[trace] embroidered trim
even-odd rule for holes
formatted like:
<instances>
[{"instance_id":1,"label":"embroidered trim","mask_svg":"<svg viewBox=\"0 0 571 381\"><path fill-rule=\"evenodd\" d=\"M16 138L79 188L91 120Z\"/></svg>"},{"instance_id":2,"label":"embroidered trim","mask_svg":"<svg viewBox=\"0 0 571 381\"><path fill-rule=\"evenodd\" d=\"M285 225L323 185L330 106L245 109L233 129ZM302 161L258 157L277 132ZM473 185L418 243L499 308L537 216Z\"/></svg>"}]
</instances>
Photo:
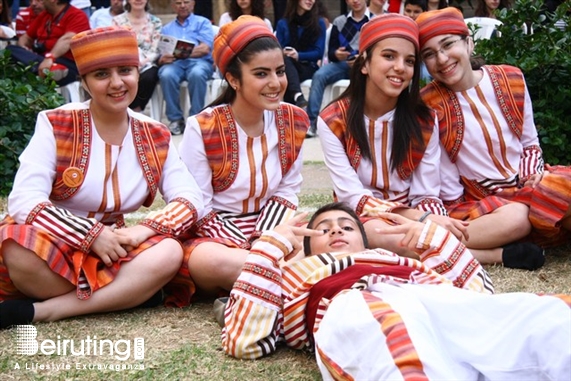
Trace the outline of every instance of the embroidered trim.
<instances>
[{"instance_id":1,"label":"embroidered trim","mask_svg":"<svg viewBox=\"0 0 571 381\"><path fill-rule=\"evenodd\" d=\"M257 298L265 301L278 307L282 306L282 301L281 297L279 297L265 290L259 288L243 281L238 280L233 284L233 289L238 290Z\"/></svg>"}]
</instances>

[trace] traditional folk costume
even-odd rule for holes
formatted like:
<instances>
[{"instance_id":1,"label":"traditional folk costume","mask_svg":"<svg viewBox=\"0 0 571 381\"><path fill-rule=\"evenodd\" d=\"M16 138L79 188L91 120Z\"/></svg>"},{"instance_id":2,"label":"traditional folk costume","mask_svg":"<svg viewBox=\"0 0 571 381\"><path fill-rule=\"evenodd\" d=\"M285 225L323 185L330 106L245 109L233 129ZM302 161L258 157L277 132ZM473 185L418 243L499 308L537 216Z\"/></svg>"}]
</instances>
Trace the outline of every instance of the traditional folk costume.
<instances>
[{"instance_id":1,"label":"traditional folk costume","mask_svg":"<svg viewBox=\"0 0 571 381\"><path fill-rule=\"evenodd\" d=\"M343 98L325 108L318 119L318 130L325 161L332 179L336 197L341 201L349 204L359 214L383 204L380 200L385 200L441 215L448 215L439 197L440 193L440 148L438 138L438 127L435 125L421 124L425 148L424 152L411 148L404 163L398 165L395 171L391 170L390 163L394 127L394 109L376 120L370 120L364 115L373 161L363 159L356 141L350 134L347 127L347 113L349 105L349 98Z\"/></svg>"},{"instance_id":2,"label":"traditional folk costume","mask_svg":"<svg viewBox=\"0 0 571 381\"><path fill-rule=\"evenodd\" d=\"M123 262L131 260L136 255L167 237L177 237L203 216L203 202L198 186L180 159L165 126L143 115L128 110L130 127L121 146L107 144L98 134L89 109L90 101L83 103L72 103L39 114L34 135L20 157L20 164L8 202L9 214L0 225L0 242L10 239L37 254L55 272L77 286L77 298L86 299L100 288L112 282ZM109 267L95 254L90 251L90 247L105 226L125 227L123 214L137 211L142 205L150 206L159 191L168 204L161 210L152 212L140 223L158 233ZM10 279L0 251L0 300L23 298Z\"/></svg>"},{"instance_id":3,"label":"traditional folk costume","mask_svg":"<svg viewBox=\"0 0 571 381\"><path fill-rule=\"evenodd\" d=\"M529 238L543 247L569 241L569 233L560 227L560 222L569 208L571 197L571 167L551 167L535 188L522 186L533 174L544 174L544 163L534 122L532 104L523 74L519 68L505 65L489 65L482 68L483 77L476 86L465 91L454 92L435 80L421 90L421 95L427 105L436 111L440 130L440 139L445 151L442 157L442 198L451 217L464 220L470 220L489 213L508 202L519 202L530 206L529 218L533 229ZM421 49L431 38L450 34L464 36L471 35L460 12L451 6L440 10L422 13L417 19Z\"/></svg>"},{"instance_id":4,"label":"traditional folk costume","mask_svg":"<svg viewBox=\"0 0 571 381\"><path fill-rule=\"evenodd\" d=\"M273 353L280 341L295 349L314 350L324 380L417 380L440 379L444 380L517 379L565 379L571 373L571 298L567 296L540 296L529 294L514 294L492 295L493 288L487 274L462 244L445 229L428 220L417 245L423 251L419 261L379 249L350 254L328 253L311 256L280 268L279 261L293 249L290 242L275 232L265 232L252 249L231 294L225 312L225 327L222 334L222 345L226 353L237 358L254 359Z\"/></svg>"},{"instance_id":5,"label":"traditional folk costume","mask_svg":"<svg viewBox=\"0 0 571 381\"><path fill-rule=\"evenodd\" d=\"M440 176L439 172L440 150L436 124L419 119L422 141L417 144L410 142L405 160L392 170L390 165L394 130L400 127L394 125L394 109L375 120L364 117L372 160L363 159L357 143L348 130L348 114L350 102L348 97L336 101L323 110L318 121L318 127L326 164L334 184L335 195L339 200L348 204L360 214L374 208L388 211L396 207L411 207L441 215L447 215L446 211L439 198L440 190ZM363 26L360 32L359 47L360 54L365 54L378 42L387 38L401 38L409 41L418 49L418 27L412 19L398 14L385 14L374 18Z\"/></svg>"},{"instance_id":6,"label":"traditional folk costume","mask_svg":"<svg viewBox=\"0 0 571 381\"><path fill-rule=\"evenodd\" d=\"M568 232L560 228L559 223L569 208L571 200L571 169L566 167L552 167L535 188L521 186L533 175L544 173L544 164L533 116L532 104L523 75L518 68L503 65L482 67L483 79L473 88L460 92L454 92L434 81L421 91L424 101L437 112L440 126L440 138L446 153L443 157L441 170L443 174L442 196L451 217L467 220L486 214L511 201L522 202L530 207L529 217L534 230L530 238L543 246L561 243L569 239Z\"/></svg>"},{"instance_id":7,"label":"traditional folk costume","mask_svg":"<svg viewBox=\"0 0 571 381\"><path fill-rule=\"evenodd\" d=\"M252 242L260 236L263 231L271 229L294 216L298 203L297 195L301 189L302 178L301 171L303 163L302 146L308 126L307 116L300 108L283 102L277 110L264 112L264 133L257 137L248 137L236 122L229 104L206 109L199 114L189 118L184 136L179 148L180 155L196 180L202 186L206 215L195 225L185 244L185 258L177 279L189 278L187 263L193 249L199 244L205 242L218 242L230 247L249 249ZM191 284L187 300L173 302L178 305L188 304L195 289Z\"/></svg>"},{"instance_id":8,"label":"traditional folk costume","mask_svg":"<svg viewBox=\"0 0 571 381\"><path fill-rule=\"evenodd\" d=\"M179 147L181 157L203 190L205 215L186 237L183 265L173 282L179 282L187 288L184 297L167 300L169 304L180 306L188 305L196 289L188 269L188 261L194 248L203 242L215 242L234 248L249 249L252 243L266 230L271 229L294 216L298 203L297 195L301 189L302 147L309 124L307 115L301 108L282 102L275 111L263 110L264 129L262 135L255 137L248 136L237 122L228 103L206 108L200 113L188 119L185 133ZM270 38L278 41L272 32L259 17L244 15L231 23L222 26L214 41L213 58L223 76L232 60L253 41L260 38Z\"/></svg>"}]
</instances>

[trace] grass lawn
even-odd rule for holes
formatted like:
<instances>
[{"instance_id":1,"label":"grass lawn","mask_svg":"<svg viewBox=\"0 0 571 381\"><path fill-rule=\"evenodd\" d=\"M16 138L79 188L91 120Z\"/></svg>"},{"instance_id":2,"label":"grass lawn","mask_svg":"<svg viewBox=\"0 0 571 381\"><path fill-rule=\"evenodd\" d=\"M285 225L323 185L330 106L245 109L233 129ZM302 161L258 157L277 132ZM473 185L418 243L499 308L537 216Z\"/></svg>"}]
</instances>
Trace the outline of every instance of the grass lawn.
<instances>
[{"instance_id":1,"label":"grass lawn","mask_svg":"<svg viewBox=\"0 0 571 381\"><path fill-rule=\"evenodd\" d=\"M220 342L220 329L215 321L212 311L212 301L205 301L183 309L158 308L75 318L53 323L36 324L38 342L52 340L64 346L63 340L76 340L76 350L80 349L79 342L86 339L109 340L116 342L118 352L114 355L50 355L17 355L16 330L0 331L0 380L209 380L321 380L313 355L282 347L273 355L257 361L244 361L231 358L222 353ZM533 272L507 269L499 266L488 267L498 292L520 292L571 293L571 262L569 258L571 246L548 250L545 267ZM313 188L303 190L300 196L301 210L311 210L331 200L330 192ZM134 338L144 338L144 360L133 360L133 342ZM129 221L133 222L148 211L143 209ZM132 354L126 361L117 360L115 356L124 357L126 353ZM144 368L116 370L123 365ZM118 340L128 341L131 351L127 353L127 344ZM152 208L161 207L158 200ZM0 214L4 207L0 203ZM322 184L325 190L328 184Z\"/></svg>"}]
</instances>

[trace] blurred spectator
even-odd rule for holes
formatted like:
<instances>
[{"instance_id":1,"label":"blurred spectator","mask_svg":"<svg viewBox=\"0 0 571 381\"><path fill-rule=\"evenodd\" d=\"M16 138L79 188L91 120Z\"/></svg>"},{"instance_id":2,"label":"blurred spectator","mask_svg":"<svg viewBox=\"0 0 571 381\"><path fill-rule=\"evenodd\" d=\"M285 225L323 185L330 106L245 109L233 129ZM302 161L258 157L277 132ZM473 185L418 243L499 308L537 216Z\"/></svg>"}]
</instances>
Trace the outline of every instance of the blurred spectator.
<instances>
[{"instance_id":1,"label":"blurred spectator","mask_svg":"<svg viewBox=\"0 0 571 381\"><path fill-rule=\"evenodd\" d=\"M288 82L287 88L284 97L284 101L302 107L307 107L307 102L301 90L301 82L311 78L319 67L318 63L323 57L325 48L326 30L325 21L319 16L319 8L314 0L289 0L284 17L276 24L276 36L283 49L285 57L285 70Z\"/></svg>"},{"instance_id":2,"label":"blurred spectator","mask_svg":"<svg viewBox=\"0 0 571 381\"><path fill-rule=\"evenodd\" d=\"M28 27L44 9L43 0L30 0L30 6L21 10L18 14L16 18L15 24L16 30L16 34L18 38L26 32Z\"/></svg>"},{"instance_id":3,"label":"blurred spectator","mask_svg":"<svg viewBox=\"0 0 571 381\"><path fill-rule=\"evenodd\" d=\"M496 10L500 10L506 8L510 8L509 0L478 0L478 4L475 10L474 15L476 17L483 17L496 18L495 13Z\"/></svg>"},{"instance_id":4,"label":"blurred spectator","mask_svg":"<svg viewBox=\"0 0 571 381\"><path fill-rule=\"evenodd\" d=\"M150 6L148 0L127 0L124 6L125 12L113 18L113 25L129 27L136 33L138 42L140 61L140 73L138 91L135 100L131 103L130 108L135 111L139 112L144 110L152 95L158 81L158 68L155 61L158 59L158 46L160 39L162 24L161 20L156 16L149 13Z\"/></svg>"},{"instance_id":5,"label":"blurred spectator","mask_svg":"<svg viewBox=\"0 0 571 381\"><path fill-rule=\"evenodd\" d=\"M1 40L7 40L11 39L15 37L15 32L12 28L11 15L11 10L7 0L0 0L0 50L5 48L7 46L7 42Z\"/></svg>"},{"instance_id":6,"label":"blurred spectator","mask_svg":"<svg viewBox=\"0 0 571 381\"><path fill-rule=\"evenodd\" d=\"M312 78L307 111L310 121L310 128L306 137L312 137L316 136L316 123L326 86L343 79L349 79L349 73L355 58L359 54L358 50L360 31L361 27L373 16L366 6L365 0L346 0L347 5L351 10L346 14L338 16L333 20L328 49L328 55L329 63L323 66L316 71Z\"/></svg>"},{"instance_id":7,"label":"blurred spectator","mask_svg":"<svg viewBox=\"0 0 571 381\"><path fill-rule=\"evenodd\" d=\"M264 20L272 32L273 28L271 22L264 15L264 0L230 0L229 11L222 14L219 20L218 25L220 27L232 21L237 19L240 15L249 15L256 16Z\"/></svg>"},{"instance_id":8,"label":"blurred spectator","mask_svg":"<svg viewBox=\"0 0 571 381\"><path fill-rule=\"evenodd\" d=\"M428 11L442 9L448 7L448 1L446 0L427 0L427 5Z\"/></svg>"},{"instance_id":9,"label":"blurred spectator","mask_svg":"<svg viewBox=\"0 0 571 381\"><path fill-rule=\"evenodd\" d=\"M180 84L187 80L190 104L189 116L199 113L204 107L207 84L213 73L213 61L211 53L214 39L213 29L210 20L193 13L195 0L172 0L172 7L176 14L176 19L167 24L162 30L162 34L189 41L193 43L194 47L189 58L183 59L177 59L171 54L162 54L158 62L160 67L159 72L159 77L166 105L166 115L170 123L169 129L173 135L183 134L185 126L184 114L180 104Z\"/></svg>"},{"instance_id":10,"label":"blurred spectator","mask_svg":"<svg viewBox=\"0 0 571 381\"><path fill-rule=\"evenodd\" d=\"M97 10L92 14L90 18L90 22L91 28L94 28L106 26L111 26L113 17L122 14L124 11L123 0L111 0L110 7L106 8L102 8Z\"/></svg>"},{"instance_id":11,"label":"blurred spectator","mask_svg":"<svg viewBox=\"0 0 571 381\"><path fill-rule=\"evenodd\" d=\"M414 20L423 12L427 12L427 5L426 0L407 0L405 1L404 10L404 15L408 16Z\"/></svg>"},{"instance_id":12,"label":"blurred spectator","mask_svg":"<svg viewBox=\"0 0 571 381\"><path fill-rule=\"evenodd\" d=\"M91 1L89 0L71 0L71 5L81 10L86 14L88 18L91 16Z\"/></svg>"},{"instance_id":13,"label":"blurred spectator","mask_svg":"<svg viewBox=\"0 0 571 381\"><path fill-rule=\"evenodd\" d=\"M11 45L6 48L12 52L12 59L27 66L32 66L32 71L44 78L50 71L54 79L59 86L64 86L77 80L78 72L73 55L70 50L70 41L75 34L90 29L89 22L85 13L71 5L69 0L44 0L44 9L29 26L24 34L19 37L17 45Z\"/></svg>"},{"instance_id":14,"label":"blurred spectator","mask_svg":"<svg viewBox=\"0 0 571 381\"><path fill-rule=\"evenodd\" d=\"M386 0L370 0L370 2L368 8L371 14L376 15L380 15L386 13L388 13L388 1Z\"/></svg>"}]
</instances>

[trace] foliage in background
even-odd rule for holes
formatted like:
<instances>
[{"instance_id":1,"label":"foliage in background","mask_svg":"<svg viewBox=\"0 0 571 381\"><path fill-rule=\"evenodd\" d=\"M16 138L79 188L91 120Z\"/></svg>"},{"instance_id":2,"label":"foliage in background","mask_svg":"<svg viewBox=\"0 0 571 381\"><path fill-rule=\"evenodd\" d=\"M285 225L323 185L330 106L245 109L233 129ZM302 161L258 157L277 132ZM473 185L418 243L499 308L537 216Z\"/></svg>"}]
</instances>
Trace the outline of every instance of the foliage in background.
<instances>
[{"instance_id":1,"label":"foliage in background","mask_svg":"<svg viewBox=\"0 0 571 381\"><path fill-rule=\"evenodd\" d=\"M554 164L571 164L571 152L569 148L571 133L571 20L569 13L571 6L570 2L564 2L554 14L544 13L542 7L543 1L535 0L517 0L511 10L505 9L497 13L497 18L504 23L497 28L501 36L486 40L477 40L475 53L481 55L488 64L506 64L518 67L523 71L533 104L535 122L537 126L541 145L546 163ZM554 25L559 20L567 24L563 30ZM526 35L523 25L534 32Z\"/></svg>"},{"instance_id":2,"label":"foliage in background","mask_svg":"<svg viewBox=\"0 0 571 381\"><path fill-rule=\"evenodd\" d=\"M10 61L8 50L0 51L0 97L1 101L0 114L0 196L7 196L12 187L14 176L18 167L18 158L28 142L34 130L38 112L57 107L64 103L63 97L55 91L55 81L43 79L32 73L30 69Z\"/></svg>"}]
</instances>

